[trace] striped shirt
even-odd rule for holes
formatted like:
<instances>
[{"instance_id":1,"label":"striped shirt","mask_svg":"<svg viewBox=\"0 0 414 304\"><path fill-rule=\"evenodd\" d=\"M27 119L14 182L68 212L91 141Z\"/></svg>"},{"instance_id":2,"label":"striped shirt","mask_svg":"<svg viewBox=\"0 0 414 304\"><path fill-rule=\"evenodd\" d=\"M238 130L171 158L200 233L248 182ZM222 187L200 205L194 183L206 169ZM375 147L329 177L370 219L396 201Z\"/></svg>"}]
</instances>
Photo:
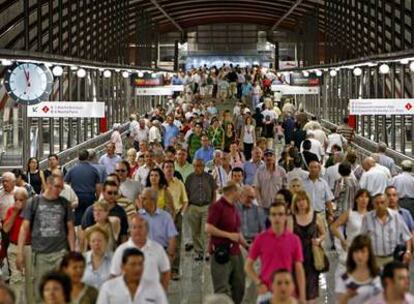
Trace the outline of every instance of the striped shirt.
<instances>
[{"instance_id":1,"label":"striped shirt","mask_svg":"<svg viewBox=\"0 0 414 304\"><path fill-rule=\"evenodd\" d=\"M345 124L343 124L337 128L337 133L341 135L349 142L351 142L354 136L354 129L351 127Z\"/></svg>"},{"instance_id":2,"label":"striped shirt","mask_svg":"<svg viewBox=\"0 0 414 304\"><path fill-rule=\"evenodd\" d=\"M407 226L399 213L390 209L387 209L388 215L385 223L383 223L377 218L375 210L369 212L364 218L362 222L361 234L366 233L371 237L374 253L377 256L383 257L392 255L396 246L411 239L412 236Z\"/></svg>"}]
</instances>

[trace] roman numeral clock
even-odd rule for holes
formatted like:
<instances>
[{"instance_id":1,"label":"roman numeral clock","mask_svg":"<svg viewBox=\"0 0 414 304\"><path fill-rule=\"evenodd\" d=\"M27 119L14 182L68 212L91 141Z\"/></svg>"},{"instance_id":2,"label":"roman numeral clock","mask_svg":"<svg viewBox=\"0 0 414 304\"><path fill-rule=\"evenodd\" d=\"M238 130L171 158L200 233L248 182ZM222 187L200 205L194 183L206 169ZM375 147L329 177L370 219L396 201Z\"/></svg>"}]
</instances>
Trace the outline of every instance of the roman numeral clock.
<instances>
[{"instance_id":1,"label":"roman numeral clock","mask_svg":"<svg viewBox=\"0 0 414 304\"><path fill-rule=\"evenodd\" d=\"M4 79L4 85L8 95L18 103L29 105L36 104L48 100L53 86L53 75L49 68L43 64L29 63L31 62L25 63L19 62L7 68Z\"/></svg>"}]
</instances>

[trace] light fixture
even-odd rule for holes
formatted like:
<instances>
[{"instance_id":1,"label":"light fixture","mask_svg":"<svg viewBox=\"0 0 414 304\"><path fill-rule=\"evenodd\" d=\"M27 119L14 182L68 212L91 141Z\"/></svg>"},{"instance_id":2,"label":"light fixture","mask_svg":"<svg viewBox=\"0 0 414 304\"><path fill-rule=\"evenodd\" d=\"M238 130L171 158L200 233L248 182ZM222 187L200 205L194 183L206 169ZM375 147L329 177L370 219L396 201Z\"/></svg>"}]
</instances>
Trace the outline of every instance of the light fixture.
<instances>
[{"instance_id":1,"label":"light fixture","mask_svg":"<svg viewBox=\"0 0 414 304\"><path fill-rule=\"evenodd\" d=\"M1 62L2 65L5 66L9 66L13 64L13 62L11 60L7 59L2 59Z\"/></svg>"},{"instance_id":2,"label":"light fixture","mask_svg":"<svg viewBox=\"0 0 414 304\"><path fill-rule=\"evenodd\" d=\"M409 66L411 72L414 72L414 61L412 61Z\"/></svg>"},{"instance_id":3,"label":"light fixture","mask_svg":"<svg viewBox=\"0 0 414 304\"><path fill-rule=\"evenodd\" d=\"M122 77L126 79L127 78L129 77L129 72L127 71L123 71L122 73Z\"/></svg>"},{"instance_id":4,"label":"light fixture","mask_svg":"<svg viewBox=\"0 0 414 304\"><path fill-rule=\"evenodd\" d=\"M60 66L54 66L52 70L53 75L57 77L59 77L63 75L63 68Z\"/></svg>"},{"instance_id":5,"label":"light fixture","mask_svg":"<svg viewBox=\"0 0 414 304\"><path fill-rule=\"evenodd\" d=\"M358 67L354 69L353 72L354 76L361 76L362 74L362 69Z\"/></svg>"},{"instance_id":6,"label":"light fixture","mask_svg":"<svg viewBox=\"0 0 414 304\"><path fill-rule=\"evenodd\" d=\"M86 70L82 68L81 68L77 70L77 76L80 78L84 78L86 75Z\"/></svg>"},{"instance_id":7,"label":"light fixture","mask_svg":"<svg viewBox=\"0 0 414 304\"><path fill-rule=\"evenodd\" d=\"M337 71L333 69L332 71L331 69L329 73L331 77L335 77L337 75Z\"/></svg>"},{"instance_id":8,"label":"light fixture","mask_svg":"<svg viewBox=\"0 0 414 304\"><path fill-rule=\"evenodd\" d=\"M315 76L321 77L323 73L321 70L316 70L315 74L317 75Z\"/></svg>"},{"instance_id":9,"label":"light fixture","mask_svg":"<svg viewBox=\"0 0 414 304\"><path fill-rule=\"evenodd\" d=\"M78 67L76 66L70 66L70 68L73 72L74 71L78 70Z\"/></svg>"},{"instance_id":10,"label":"light fixture","mask_svg":"<svg viewBox=\"0 0 414 304\"><path fill-rule=\"evenodd\" d=\"M409 59L407 58L405 58L401 60L400 63L404 65L407 65L409 63Z\"/></svg>"},{"instance_id":11,"label":"light fixture","mask_svg":"<svg viewBox=\"0 0 414 304\"><path fill-rule=\"evenodd\" d=\"M110 70L104 70L103 75L105 78L110 78L112 73L111 72Z\"/></svg>"},{"instance_id":12,"label":"light fixture","mask_svg":"<svg viewBox=\"0 0 414 304\"><path fill-rule=\"evenodd\" d=\"M305 78L309 77L309 72L307 71L303 71L302 73Z\"/></svg>"},{"instance_id":13,"label":"light fixture","mask_svg":"<svg viewBox=\"0 0 414 304\"><path fill-rule=\"evenodd\" d=\"M379 70L380 74L388 74L390 71L390 69L389 65L388 65L384 63L385 64L380 65Z\"/></svg>"}]
</instances>

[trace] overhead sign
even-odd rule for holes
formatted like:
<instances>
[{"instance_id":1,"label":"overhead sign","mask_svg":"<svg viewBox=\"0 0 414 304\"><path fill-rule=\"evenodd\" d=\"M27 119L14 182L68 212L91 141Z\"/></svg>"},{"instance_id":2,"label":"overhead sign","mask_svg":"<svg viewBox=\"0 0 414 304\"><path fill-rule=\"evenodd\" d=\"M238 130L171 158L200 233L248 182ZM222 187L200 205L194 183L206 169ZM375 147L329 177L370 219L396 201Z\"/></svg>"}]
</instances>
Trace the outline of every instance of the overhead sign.
<instances>
[{"instance_id":1,"label":"overhead sign","mask_svg":"<svg viewBox=\"0 0 414 304\"><path fill-rule=\"evenodd\" d=\"M161 86L165 85L165 80L163 74L155 74L145 73L138 77L138 73L134 73L130 75L131 82L131 86L136 87L150 87Z\"/></svg>"},{"instance_id":2,"label":"overhead sign","mask_svg":"<svg viewBox=\"0 0 414 304\"><path fill-rule=\"evenodd\" d=\"M168 96L173 95L173 88L172 90L171 86L166 86L164 87L156 87L140 88L136 88L136 95L139 96Z\"/></svg>"},{"instance_id":3,"label":"overhead sign","mask_svg":"<svg viewBox=\"0 0 414 304\"><path fill-rule=\"evenodd\" d=\"M46 118L105 118L105 102L74 102L60 101L58 102L42 102L38 104L29 106L27 112L28 117Z\"/></svg>"},{"instance_id":4,"label":"overhead sign","mask_svg":"<svg viewBox=\"0 0 414 304\"><path fill-rule=\"evenodd\" d=\"M289 77L290 79L289 83L292 85L305 86L319 86L321 82L320 79L315 73L311 72L308 77L305 77L302 72L293 72L295 73L291 73Z\"/></svg>"},{"instance_id":5,"label":"overhead sign","mask_svg":"<svg viewBox=\"0 0 414 304\"><path fill-rule=\"evenodd\" d=\"M350 114L353 115L414 115L414 99L350 99Z\"/></svg>"},{"instance_id":6,"label":"overhead sign","mask_svg":"<svg viewBox=\"0 0 414 304\"><path fill-rule=\"evenodd\" d=\"M180 92L184 91L184 85L180 84L182 85L171 85L167 87L170 87L173 92Z\"/></svg>"},{"instance_id":7,"label":"overhead sign","mask_svg":"<svg viewBox=\"0 0 414 304\"><path fill-rule=\"evenodd\" d=\"M280 92L284 95L318 95L320 90L319 87L311 86L309 87L305 86L301 86L281 85L276 84L271 86L271 90L275 92Z\"/></svg>"}]
</instances>

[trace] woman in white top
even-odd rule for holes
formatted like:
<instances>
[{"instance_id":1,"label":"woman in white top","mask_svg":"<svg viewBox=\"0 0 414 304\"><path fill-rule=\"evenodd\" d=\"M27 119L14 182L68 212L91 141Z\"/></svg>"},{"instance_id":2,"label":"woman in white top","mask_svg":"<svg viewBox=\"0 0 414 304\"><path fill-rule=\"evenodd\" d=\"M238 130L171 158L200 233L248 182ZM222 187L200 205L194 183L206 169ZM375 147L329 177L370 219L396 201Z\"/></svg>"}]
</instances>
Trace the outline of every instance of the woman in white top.
<instances>
[{"instance_id":1,"label":"woman in white top","mask_svg":"<svg viewBox=\"0 0 414 304\"><path fill-rule=\"evenodd\" d=\"M347 210L338 217L335 222L331 224L331 231L335 238L335 246L339 255L339 261L335 276L339 276L345 271L345 267L348 247L352 241L360 232L363 218L372 208L371 198L368 190L364 189L357 190L355 197L355 201L352 211L351 209Z\"/></svg>"},{"instance_id":2,"label":"woman in white top","mask_svg":"<svg viewBox=\"0 0 414 304\"><path fill-rule=\"evenodd\" d=\"M123 147L122 138L120 132L120 124L116 123L113 127L114 130L109 141L115 145L115 153L121 156L122 156L123 151Z\"/></svg>"},{"instance_id":3,"label":"woman in white top","mask_svg":"<svg viewBox=\"0 0 414 304\"><path fill-rule=\"evenodd\" d=\"M252 150L256 141L255 126L253 125L253 121L251 116L247 116L245 119L245 123L243 127L242 126L241 137L241 142L243 145L243 151L245 158L246 161L249 161L251 158Z\"/></svg>"},{"instance_id":4,"label":"woman in white top","mask_svg":"<svg viewBox=\"0 0 414 304\"><path fill-rule=\"evenodd\" d=\"M346 266L346 272L336 279L335 289L336 297L336 303L341 304L357 304L364 303L382 290L380 277L379 276L379 269L377 266L371 243L371 238L367 235L358 235L353 240L349 249L349 253L347 257Z\"/></svg>"}]
</instances>

